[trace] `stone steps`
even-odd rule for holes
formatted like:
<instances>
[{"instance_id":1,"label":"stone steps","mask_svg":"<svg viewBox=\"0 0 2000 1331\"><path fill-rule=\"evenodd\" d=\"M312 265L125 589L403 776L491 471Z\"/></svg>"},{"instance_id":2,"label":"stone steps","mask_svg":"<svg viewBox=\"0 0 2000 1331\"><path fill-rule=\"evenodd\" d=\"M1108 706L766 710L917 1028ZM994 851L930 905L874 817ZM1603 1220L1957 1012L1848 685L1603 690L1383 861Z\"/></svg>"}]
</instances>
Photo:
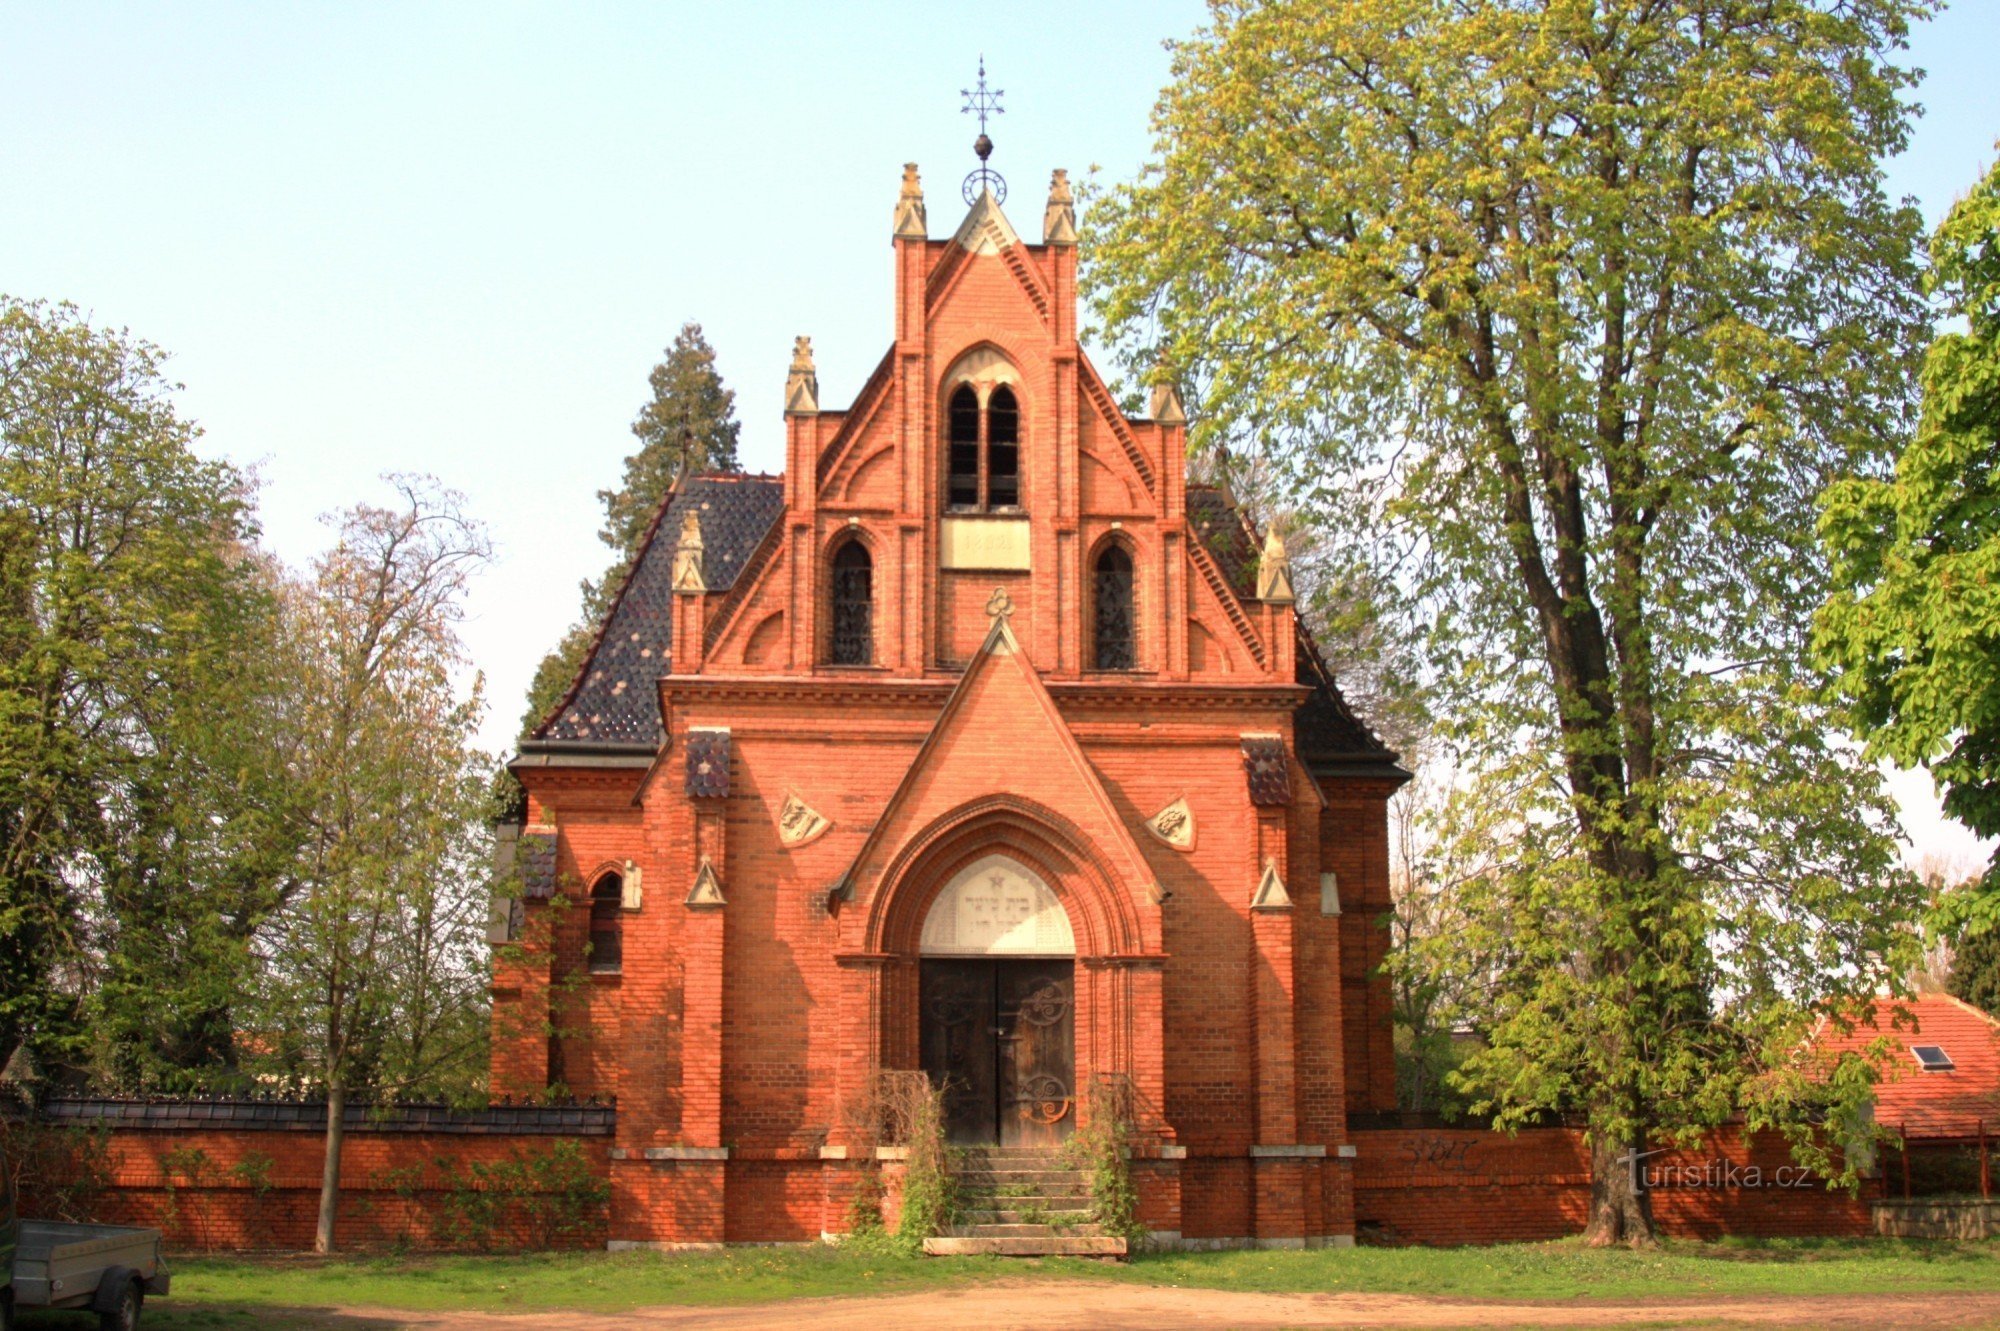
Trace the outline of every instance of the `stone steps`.
<instances>
[{"instance_id":1,"label":"stone steps","mask_svg":"<svg viewBox=\"0 0 2000 1331\"><path fill-rule=\"evenodd\" d=\"M962 1224L946 1228L945 1237L974 1237L1019 1238L1046 1237L1051 1230L1059 1231L1059 1237L1104 1237L1101 1227L1086 1220L1073 1223L987 1222Z\"/></svg>"},{"instance_id":2,"label":"stone steps","mask_svg":"<svg viewBox=\"0 0 2000 1331\"><path fill-rule=\"evenodd\" d=\"M1089 1174L1069 1167L1053 1152L1023 1148L984 1148L954 1152L953 1174L959 1197L958 1224L923 1243L926 1255L1077 1256L1119 1259L1128 1254L1125 1238L1105 1235L1091 1219Z\"/></svg>"},{"instance_id":3,"label":"stone steps","mask_svg":"<svg viewBox=\"0 0 2000 1331\"><path fill-rule=\"evenodd\" d=\"M1126 1240L1121 1237L1064 1237L1051 1235L1039 1237L1009 1238L987 1237L934 1237L923 1240L923 1253L930 1256L1008 1256L1012 1257L1085 1256L1117 1259L1125 1257L1128 1251Z\"/></svg>"},{"instance_id":4,"label":"stone steps","mask_svg":"<svg viewBox=\"0 0 2000 1331\"><path fill-rule=\"evenodd\" d=\"M1090 1222L1092 1212L1088 1209L1061 1209L1052 1207L982 1206L966 1206L962 1202L957 1215L968 1224L1028 1224L1045 1222L1054 1226L1073 1226Z\"/></svg>"}]
</instances>

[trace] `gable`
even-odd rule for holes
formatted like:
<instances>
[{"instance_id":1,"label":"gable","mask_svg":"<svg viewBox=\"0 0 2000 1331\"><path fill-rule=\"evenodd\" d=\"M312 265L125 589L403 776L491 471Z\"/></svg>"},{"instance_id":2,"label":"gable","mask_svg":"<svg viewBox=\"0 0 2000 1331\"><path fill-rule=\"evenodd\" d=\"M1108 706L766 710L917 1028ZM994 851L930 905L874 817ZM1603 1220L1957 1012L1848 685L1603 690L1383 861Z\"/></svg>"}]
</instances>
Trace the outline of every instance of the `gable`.
<instances>
[{"instance_id":1,"label":"gable","mask_svg":"<svg viewBox=\"0 0 2000 1331\"><path fill-rule=\"evenodd\" d=\"M974 798L1013 797L1061 812L1105 858L1128 890L1141 895L1154 875L1101 781L1012 632L1004 615L994 623L843 879L843 891L852 899L867 902L879 888L881 875L900 850L929 825Z\"/></svg>"}]
</instances>

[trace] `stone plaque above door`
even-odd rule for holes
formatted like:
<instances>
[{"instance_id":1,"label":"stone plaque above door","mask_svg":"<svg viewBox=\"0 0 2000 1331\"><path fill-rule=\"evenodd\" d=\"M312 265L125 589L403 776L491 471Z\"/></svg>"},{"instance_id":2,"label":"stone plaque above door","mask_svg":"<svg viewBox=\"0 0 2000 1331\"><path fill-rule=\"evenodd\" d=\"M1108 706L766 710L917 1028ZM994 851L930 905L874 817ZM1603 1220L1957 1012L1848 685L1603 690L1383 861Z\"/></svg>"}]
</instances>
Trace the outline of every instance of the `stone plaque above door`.
<instances>
[{"instance_id":1,"label":"stone plaque above door","mask_svg":"<svg viewBox=\"0 0 2000 1331\"><path fill-rule=\"evenodd\" d=\"M935 956L1074 956L1074 935L1067 915L1053 891L1034 872L1007 856L996 854L981 858L955 874L929 908L921 935L920 952Z\"/></svg>"}]
</instances>

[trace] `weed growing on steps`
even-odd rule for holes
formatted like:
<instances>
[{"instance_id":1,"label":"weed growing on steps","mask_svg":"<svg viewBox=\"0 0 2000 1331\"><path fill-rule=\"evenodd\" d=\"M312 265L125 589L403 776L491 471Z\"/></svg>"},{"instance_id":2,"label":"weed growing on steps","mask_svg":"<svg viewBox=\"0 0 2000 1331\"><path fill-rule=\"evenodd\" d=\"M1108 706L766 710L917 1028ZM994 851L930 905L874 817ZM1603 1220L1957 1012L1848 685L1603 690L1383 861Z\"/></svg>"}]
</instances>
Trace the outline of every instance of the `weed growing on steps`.
<instances>
[{"instance_id":1,"label":"weed growing on steps","mask_svg":"<svg viewBox=\"0 0 2000 1331\"><path fill-rule=\"evenodd\" d=\"M908 1155L897 1235L906 1247L919 1249L924 1238L941 1233L953 1220L958 1206L944 1131L944 1096L941 1088L931 1088L926 1084L921 1094L912 1095L909 1107L907 1143Z\"/></svg>"},{"instance_id":2,"label":"weed growing on steps","mask_svg":"<svg viewBox=\"0 0 2000 1331\"><path fill-rule=\"evenodd\" d=\"M1136 1240L1146 1232L1137 1219L1137 1199L1126 1151L1130 1134L1128 1119L1122 1111L1115 1088L1099 1084L1092 1086L1087 1124L1079 1127L1063 1146L1063 1158L1072 1167L1089 1172L1092 1218L1106 1235Z\"/></svg>"}]
</instances>

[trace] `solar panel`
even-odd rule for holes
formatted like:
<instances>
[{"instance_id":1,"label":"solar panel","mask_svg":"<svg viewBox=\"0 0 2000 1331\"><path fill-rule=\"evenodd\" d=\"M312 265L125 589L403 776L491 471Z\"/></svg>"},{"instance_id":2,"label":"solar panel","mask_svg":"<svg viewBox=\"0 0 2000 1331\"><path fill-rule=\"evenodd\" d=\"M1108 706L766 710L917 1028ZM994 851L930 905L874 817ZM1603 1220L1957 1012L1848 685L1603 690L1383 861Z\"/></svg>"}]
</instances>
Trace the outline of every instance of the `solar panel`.
<instances>
[{"instance_id":1,"label":"solar panel","mask_svg":"<svg viewBox=\"0 0 2000 1331\"><path fill-rule=\"evenodd\" d=\"M1924 1071L1942 1071L1951 1070L1956 1066L1941 1046L1930 1045L1913 1046L1911 1051Z\"/></svg>"}]
</instances>

